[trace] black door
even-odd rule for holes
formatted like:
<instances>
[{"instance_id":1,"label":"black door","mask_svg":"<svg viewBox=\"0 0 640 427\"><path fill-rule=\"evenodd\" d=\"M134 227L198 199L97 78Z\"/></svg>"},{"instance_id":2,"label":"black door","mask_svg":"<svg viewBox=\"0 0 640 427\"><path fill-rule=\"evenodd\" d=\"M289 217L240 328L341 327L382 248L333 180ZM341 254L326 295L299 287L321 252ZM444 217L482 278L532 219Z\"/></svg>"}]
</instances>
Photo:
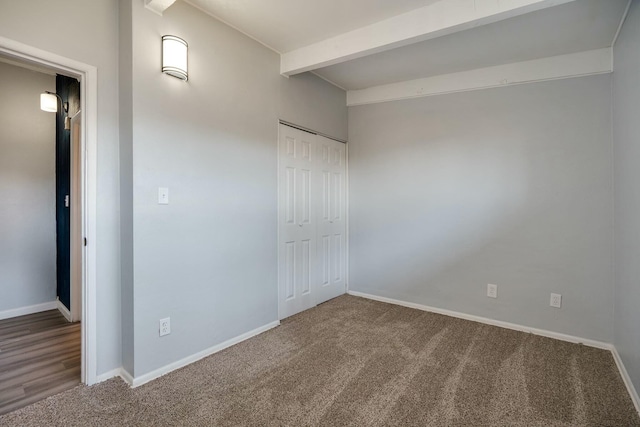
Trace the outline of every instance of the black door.
<instances>
[{"instance_id":1,"label":"black door","mask_svg":"<svg viewBox=\"0 0 640 427\"><path fill-rule=\"evenodd\" d=\"M56 221L57 295L60 300L70 310L70 294L71 290L70 271L71 258L70 243L70 219L71 161L70 130L65 129L65 116L71 117L79 110L80 98L80 86L77 80L65 76L57 75L56 80L56 92L68 106L68 113L63 108L59 108L56 117Z\"/></svg>"}]
</instances>

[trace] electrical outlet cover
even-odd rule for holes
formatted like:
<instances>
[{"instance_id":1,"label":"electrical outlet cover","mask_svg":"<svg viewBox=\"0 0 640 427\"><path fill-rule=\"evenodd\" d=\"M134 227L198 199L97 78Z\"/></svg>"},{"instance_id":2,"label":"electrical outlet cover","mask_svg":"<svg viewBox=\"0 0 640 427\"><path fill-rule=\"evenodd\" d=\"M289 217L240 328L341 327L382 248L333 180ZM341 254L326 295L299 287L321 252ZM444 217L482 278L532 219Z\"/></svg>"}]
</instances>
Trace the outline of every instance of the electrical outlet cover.
<instances>
[{"instance_id":1,"label":"electrical outlet cover","mask_svg":"<svg viewBox=\"0 0 640 427\"><path fill-rule=\"evenodd\" d=\"M163 336L167 335L171 333L170 322L170 318L163 318L165 319L160 319L159 324L159 336Z\"/></svg>"},{"instance_id":2,"label":"electrical outlet cover","mask_svg":"<svg viewBox=\"0 0 640 427\"><path fill-rule=\"evenodd\" d=\"M550 306L557 308L561 308L562 302L562 295L552 293L550 299Z\"/></svg>"}]
</instances>

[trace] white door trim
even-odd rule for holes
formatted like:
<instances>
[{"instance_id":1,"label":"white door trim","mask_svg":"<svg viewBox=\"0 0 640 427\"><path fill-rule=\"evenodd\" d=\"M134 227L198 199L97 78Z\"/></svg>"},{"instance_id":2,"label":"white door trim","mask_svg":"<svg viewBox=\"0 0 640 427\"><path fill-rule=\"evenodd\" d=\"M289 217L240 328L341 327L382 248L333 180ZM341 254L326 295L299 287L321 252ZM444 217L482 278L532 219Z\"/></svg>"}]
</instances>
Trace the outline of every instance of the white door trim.
<instances>
[{"instance_id":1,"label":"white door trim","mask_svg":"<svg viewBox=\"0 0 640 427\"><path fill-rule=\"evenodd\" d=\"M276 243L275 247L276 253L276 266L277 306L277 316L278 321L283 320L283 314L282 312L283 308L281 302L282 296L280 282L280 267L281 263L280 248L281 223L280 194L280 143L281 123L279 119L276 125L277 129L276 150L276 197L276 219L277 223L276 232Z\"/></svg>"},{"instance_id":2,"label":"white door trim","mask_svg":"<svg viewBox=\"0 0 640 427\"><path fill-rule=\"evenodd\" d=\"M346 220L345 241L346 252L345 257L345 293L348 293L349 289L350 275L350 249L349 245L350 239L350 219L349 208L350 204L349 183L349 146L348 142L345 142L345 212Z\"/></svg>"},{"instance_id":3,"label":"white door trim","mask_svg":"<svg viewBox=\"0 0 640 427\"><path fill-rule=\"evenodd\" d=\"M300 130L317 135L319 135L335 141L340 142L345 144L348 142L347 141L337 138L331 136L299 125L280 119L279 118L278 123L279 124L280 124Z\"/></svg>"},{"instance_id":4,"label":"white door trim","mask_svg":"<svg viewBox=\"0 0 640 427\"><path fill-rule=\"evenodd\" d=\"M70 317L70 321L76 322L82 320L82 251L83 245L82 216L82 204L83 198L81 193L82 185L82 113L79 109L71 119L70 140L71 162L71 184L70 188L71 200L70 211L71 215L70 240L71 269L70 270L70 306L68 312ZM77 220L80 214L80 221Z\"/></svg>"},{"instance_id":5,"label":"white door trim","mask_svg":"<svg viewBox=\"0 0 640 427\"><path fill-rule=\"evenodd\" d=\"M96 266L97 258L96 250L97 210L97 68L93 66L9 39L0 36L0 53L20 60L45 66L66 75L80 79L82 122L82 185L83 203L82 226L83 234L89 243L84 247L83 256L81 346L82 382L88 385L96 384L97 374L96 292L97 284Z\"/></svg>"}]
</instances>

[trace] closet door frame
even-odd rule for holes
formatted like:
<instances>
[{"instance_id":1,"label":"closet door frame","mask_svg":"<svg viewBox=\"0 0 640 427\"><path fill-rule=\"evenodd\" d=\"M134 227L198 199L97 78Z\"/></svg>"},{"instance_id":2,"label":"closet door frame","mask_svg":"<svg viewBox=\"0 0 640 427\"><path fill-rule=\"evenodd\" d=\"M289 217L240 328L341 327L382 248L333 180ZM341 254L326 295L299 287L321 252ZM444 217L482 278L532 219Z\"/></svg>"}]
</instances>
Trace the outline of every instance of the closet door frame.
<instances>
[{"instance_id":1,"label":"closet door frame","mask_svg":"<svg viewBox=\"0 0 640 427\"><path fill-rule=\"evenodd\" d=\"M281 286L281 249L280 247L282 212L280 208L281 174L281 155L280 151L281 125L288 126L298 130L322 136L344 144L345 148L345 181L344 185L345 213L345 249L343 258L344 264L344 287L345 285L344 294L348 293L349 287L349 246L349 180L349 146L347 142L289 122L280 119L277 123L278 128L276 149L277 157L277 163L276 167L277 181L276 201L277 211L277 233L276 240L277 268L277 288L278 320L284 319L282 303ZM314 286L318 286L317 282Z\"/></svg>"}]
</instances>

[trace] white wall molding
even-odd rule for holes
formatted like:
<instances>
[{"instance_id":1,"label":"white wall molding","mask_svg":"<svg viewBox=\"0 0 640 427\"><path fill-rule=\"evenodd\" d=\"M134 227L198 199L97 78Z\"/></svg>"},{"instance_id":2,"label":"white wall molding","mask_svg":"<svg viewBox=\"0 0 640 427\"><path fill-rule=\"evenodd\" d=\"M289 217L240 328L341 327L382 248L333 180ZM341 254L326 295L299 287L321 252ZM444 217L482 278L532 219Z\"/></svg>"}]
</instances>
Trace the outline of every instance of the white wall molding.
<instances>
[{"instance_id":1,"label":"white wall molding","mask_svg":"<svg viewBox=\"0 0 640 427\"><path fill-rule=\"evenodd\" d=\"M61 314L68 320L66 321L72 322L72 317L70 312L64 304L58 299L55 303L56 303L56 307Z\"/></svg>"},{"instance_id":2,"label":"white wall molding","mask_svg":"<svg viewBox=\"0 0 640 427\"><path fill-rule=\"evenodd\" d=\"M324 40L283 54L281 58L281 74L288 76L332 65L376 53L422 41L431 39L510 18L571 2L576 0L514 0L508 1L486 0L442 0L435 3Z\"/></svg>"},{"instance_id":3,"label":"white wall molding","mask_svg":"<svg viewBox=\"0 0 640 427\"><path fill-rule=\"evenodd\" d=\"M140 376L132 378L127 372L123 370L118 374L133 387L137 387L171 372L177 369L181 368L220 351L253 337L280 325L280 321L275 321L245 333L214 346L172 363Z\"/></svg>"},{"instance_id":4,"label":"white wall molding","mask_svg":"<svg viewBox=\"0 0 640 427\"><path fill-rule=\"evenodd\" d=\"M161 16L163 15L164 11L170 7L177 0L145 0L145 8Z\"/></svg>"},{"instance_id":5,"label":"white wall molding","mask_svg":"<svg viewBox=\"0 0 640 427\"><path fill-rule=\"evenodd\" d=\"M37 313L50 310L53 310L57 308L57 301L53 301L29 306L21 307L0 312L0 320L21 316L31 314Z\"/></svg>"},{"instance_id":6,"label":"white wall molding","mask_svg":"<svg viewBox=\"0 0 640 427\"><path fill-rule=\"evenodd\" d=\"M126 370L127 369L121 368L119 373L118 374L129 386L133 386L134 378L133 380L133 376Z\"/></svg>"},{"instance_id":7,"label":"white wall molding","mask_svg":"<svg viewBox=\"0 0 640 427\"><path fill-rule=\"evenodd\" d=\"M628 391L630 396L639 415L640 415L640 398L637 391L634 386L623 362L615 346L612 346L612 353L616 364L620 372L622 378Z\"/></svg>"},{"instance_id":8,"label":"white wall molding","mask_svg":"<svg viewBox=\"0 0 640 427\"><path fill-rule=\"evenodd\" d=\"M402 306L462 319L513 330L529 333L536 335L584 345L596 348L608 350L613 350L612 344L556 332L525 326L517 324L464 313L434 307L375 295L356 291L349 291L348 294L373 300Z\"/></svg>"},{"instance_id":9,"label":"white wall molding","mask_svg":"<svg viewBox=\"0 0 640 427\"><path fill-rule=\"evenodd\" d=\"M103 382L109 379L113 378L117 376L120 376L122 369L123 368L117 368L112 370L111 370L101 374L96 377L96 384L99 383Z\"/></svg>"},{"instance_id":10,"label":"white wall molding","mask_svg":"<svg viewBox=\"0 0 640 427\"><path fill-rule=\"evenodd\" d=\"M101 374L96 377L96 384L100 383L115 377L120 377L129 384L132 382L128 380L132 377L121 367L114 369Z\"/></svg>"},{"instance_id":11,"label":"white wall molding","mask_svg":"<svg viewBox=\"0 0 640 427\"><path fill-rule=\"evenodd\" d=\"M414 80L378 86L360 90L351 90L347 92L347 105L352 106L422 97L530 83L608 73L612 73L612 48L605 48L596 50L582 52L496 66Z\"/></svg>"}]
</instances>

